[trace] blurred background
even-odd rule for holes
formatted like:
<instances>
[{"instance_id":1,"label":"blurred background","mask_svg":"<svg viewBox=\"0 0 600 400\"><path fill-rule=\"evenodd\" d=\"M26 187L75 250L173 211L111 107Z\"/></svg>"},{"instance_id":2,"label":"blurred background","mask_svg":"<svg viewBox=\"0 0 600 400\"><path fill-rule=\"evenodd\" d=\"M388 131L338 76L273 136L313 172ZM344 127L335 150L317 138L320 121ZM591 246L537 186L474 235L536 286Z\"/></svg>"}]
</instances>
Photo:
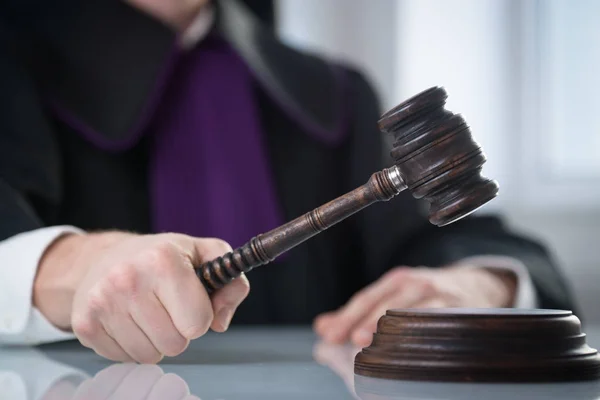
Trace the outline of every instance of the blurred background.
<instances>
[{"instance_id":1,"label":"blurred background","mask_svg":"<svg viewBox=\"0 0 600 400\"><path fill-rule=\"evenodd\" d=\"M379 92L383 108L387 109L430 86L439 85L446 87L450 96L447 108L464 115L488 157L485 174L499 180L502 195L480 212L501 212L514 227L548 245L570 281L587 322L600 322L600 269L597 261L600 248L600 76L600 25L597 21L600 11L600 0L590 0L250 0L256 11L272 22L284 41L293 46L352 64L366 73ZM275 12L264 11L272 4Z\"/></svg>"}]
</instances>

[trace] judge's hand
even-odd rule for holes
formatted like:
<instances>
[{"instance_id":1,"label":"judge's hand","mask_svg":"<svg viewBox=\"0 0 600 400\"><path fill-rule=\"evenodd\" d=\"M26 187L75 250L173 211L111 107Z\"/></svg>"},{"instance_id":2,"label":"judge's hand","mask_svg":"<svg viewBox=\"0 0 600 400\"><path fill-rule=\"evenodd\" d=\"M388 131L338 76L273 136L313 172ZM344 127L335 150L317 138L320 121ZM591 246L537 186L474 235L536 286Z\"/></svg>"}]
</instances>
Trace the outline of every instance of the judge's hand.
<instances>
[{"instance_id":1,"label":"judge's hand","mask_svg":"<svg viewBox=\"0 0 600 400\"><path fill-rule=\"evenodd\" d=\"M452 266L438 269L398 267L388 272L378 280L353 296L350 301L338 310L320 315L315 321L314 330L326 341L332 343L341 343L349 340L357 346L364 347L370 344L379 319L388 309L399 308L426 308L459 307L485 308L494 307L511 307L515 298L516 278L511 274L505 274L485 269L462 266Z\"/></svg>"},{"instance_id":2,"label":"judge's hand","mask_svg":"<svg viewBox=\"0 0 600 400\"><path fill-rule=\"evenodd\" d=\"M105 233L67 236L53 244L43 258L34 285L34 305L58 328L72 330L82 344L92 349L100 355L114 361L133 361L143 363L157 363L165 356L174 356L184 352L190 341L204 335L209 328L221 332L226 330L235 310L249 293L249 283L245 276L236 279L210 297L193 270L193 266L220 256L232 249L227 243L216 239L200 239L177 234L141 235L125 233Z\"/></svg>"}]
</instances>

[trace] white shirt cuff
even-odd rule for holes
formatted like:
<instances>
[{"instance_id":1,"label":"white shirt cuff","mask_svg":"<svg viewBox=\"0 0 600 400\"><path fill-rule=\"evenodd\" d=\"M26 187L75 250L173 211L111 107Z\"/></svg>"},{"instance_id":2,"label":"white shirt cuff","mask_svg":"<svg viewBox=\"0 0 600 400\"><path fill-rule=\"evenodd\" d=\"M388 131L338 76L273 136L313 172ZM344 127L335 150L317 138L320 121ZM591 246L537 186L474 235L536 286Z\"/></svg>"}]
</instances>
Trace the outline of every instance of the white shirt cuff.
<instances>
[{"instance_id":1,"label":"white shirt cuff","mask_svg":"<svg viewBox=\"0 0 600 400\"><path fill-rule=\"evenodd\" d=\"M479 256L473 256L459 260L454 264L462 264L471 265L475 267L483 267L487 269L493 269L513 272L517 278L517 282L514 301L513 308L529 309L538 308L538 301L536 291L526 266L520 261L514 258L506 256L490 255L483 255Z\"/></svg>"},{"instance_id":2,"label":"white shirt cuff","mask_svg":"<svg viewBox=\"0 0 600 400\"><path fill-rule=\"evenodd\" d=\"M83 233L80 229L70 226L53 226L19 234L0 242L0 344L32 345L72 339L76 337L71 333L62 331L50 323L32 304L33 285L40 260L47 248L58 238L67 233Z\"/></svg>"}]
</instances>

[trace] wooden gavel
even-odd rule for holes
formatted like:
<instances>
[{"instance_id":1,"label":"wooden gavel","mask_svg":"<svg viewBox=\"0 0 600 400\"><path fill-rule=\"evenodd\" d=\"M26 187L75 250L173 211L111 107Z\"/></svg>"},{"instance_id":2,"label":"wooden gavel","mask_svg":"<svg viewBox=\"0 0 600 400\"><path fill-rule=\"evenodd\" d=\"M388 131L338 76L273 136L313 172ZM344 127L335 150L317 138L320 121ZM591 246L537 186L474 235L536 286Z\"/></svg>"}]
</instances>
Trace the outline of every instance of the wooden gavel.
<instances>
[{"instance_id":1,"label":"wooden gavel","mask_svg":"<svg viewBox=\"0 0 600 400\"><path fill-rule=\"evenodd\" d=\"M498 195L498 182L482 177L481 171L486 159L479 145L473 140L469 127L461 116L444 109L447 93L442 87L433 87L405 101L384 114L379 121L379 128L382 132L394 135L395 140L391 154L394 160L394 165L376 173L363 185L291 221L268 232L257 235L244 245L212 261L202 264L195 269L197 275L209 293L214 292L242 274L272 261L280 255L370 205L376 202L389 200L407 188L416 199L423 199L430 204L429 222L437 226L444 226L467 216Z\"/></svg>"}]
</instances>

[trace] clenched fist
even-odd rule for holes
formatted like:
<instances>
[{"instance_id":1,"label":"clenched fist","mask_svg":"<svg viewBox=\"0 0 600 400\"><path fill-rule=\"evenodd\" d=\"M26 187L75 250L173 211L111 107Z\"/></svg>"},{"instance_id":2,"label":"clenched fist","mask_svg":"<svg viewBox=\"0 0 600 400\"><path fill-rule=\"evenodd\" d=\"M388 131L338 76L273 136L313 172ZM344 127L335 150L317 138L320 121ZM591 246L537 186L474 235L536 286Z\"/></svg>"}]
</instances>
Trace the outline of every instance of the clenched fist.
<instances>
[{"instance_id":1,"label":"clenched fist","mask_svg":"<svg viewBox=\"0 0 600 400\"><path fill-rule=\"evenodd\" d=\"M495 308L510 307L514 299L516 288L516 278L512 273L498 272L470 266L455 265L444 268L433 269L424 267L417 268L399 267L391 270L371 285L354 295L349 302L338 310L321 315L315 320L314 330L329 343L341 343L349 340L357 346L364 347L370 344L379 319L388 309L401 308L440 308L444 307Z\"/></svg>"},{"instance_id":2,"label":"clenched fist","mask_svg":"<svg viewBox=\"0 0 600 400\"><path fill-rule=\"evenodd\" d=\"M133 361L143 363L157 363L165 356L174 356L184 352L190 341L204 335L209 328L219 332L226 330L236 309L249 293L249 282L243 275L215 293L211 299L194 272L193 267L232 250L226 242L215 239L200 239L178 234L139 235L115 232L99 234L71 235L58 240L42 259L34 286L34 304L56 327L72 331L83 345L92 349L100 355L114 361Z\"/></svg>"}]
</instances>

